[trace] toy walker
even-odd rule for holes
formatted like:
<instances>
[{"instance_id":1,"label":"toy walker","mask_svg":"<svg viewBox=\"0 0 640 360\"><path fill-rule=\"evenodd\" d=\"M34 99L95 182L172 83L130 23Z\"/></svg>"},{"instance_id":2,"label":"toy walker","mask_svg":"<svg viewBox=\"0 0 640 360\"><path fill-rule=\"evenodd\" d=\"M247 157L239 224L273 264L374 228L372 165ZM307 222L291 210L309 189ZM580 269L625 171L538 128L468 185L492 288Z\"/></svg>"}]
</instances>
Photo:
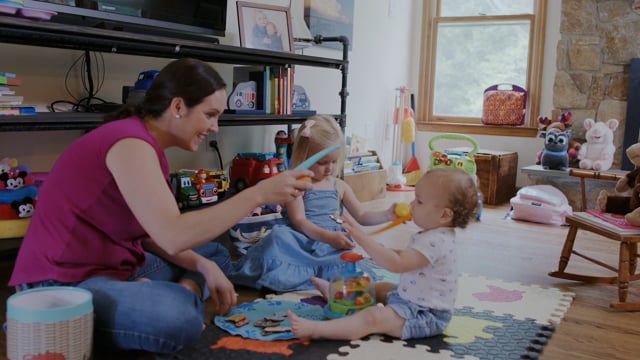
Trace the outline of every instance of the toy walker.
<instances>
[{"instance_id":1,"label":"toy walker","mask_svg":"<svg viewBox=\"0 0 640 360\"><path fill-rule=\"evenodd\" d=\"M472 138L466 135L461 134L445 133L433 137L429 142L429 148L431 151L429 169L451 167L458 168L466 172L475 177L476 173L476 164L474 158L479 149L477 142ZM437 151L435 148L435 142L442 139L455 140L460 140L469 142L472 146L472 149L466 152L462 151L449 151L451 150Z\"/></svg>"},{"instance_id":2,"label":"toy walker","mask_svg":"<svg viewBox=\"0 0 640 360\"><path fill-rule=\"evenodd\" d=\"M429 148L431 151L429 169L441 168L445 168L449 167L461 169L474 177L477 184L479 182L476 174L477 170L477 166L473 157L479 152L479 145L473 138L463 134L445 133L433 137L429 142ZM455 140L459 140L468 142L473 146L469 151L453 151L449 150L439 151L435 150L435 142L442 139ZM479 205L479 211L477 217L480 221L483 206L482 193L478 191Z\"/></svg>"},{"instance_id":3,"label":"toy walker","mask_svg":"<svg viewBox=\"0 0 640 360\"><path fill-rule=\"evenodd\" d=\"M375 305L375 285L372 277L365 273L356 269L356 263L364 258L362 255L351 252L346 252L341 255L341 259L345 262L345 269L336 275L335 275L330 284L330 291L328 304L324 307L324 312L327 317L333 319L351 315L369 306Z\"/></svg>"}]
</instances>

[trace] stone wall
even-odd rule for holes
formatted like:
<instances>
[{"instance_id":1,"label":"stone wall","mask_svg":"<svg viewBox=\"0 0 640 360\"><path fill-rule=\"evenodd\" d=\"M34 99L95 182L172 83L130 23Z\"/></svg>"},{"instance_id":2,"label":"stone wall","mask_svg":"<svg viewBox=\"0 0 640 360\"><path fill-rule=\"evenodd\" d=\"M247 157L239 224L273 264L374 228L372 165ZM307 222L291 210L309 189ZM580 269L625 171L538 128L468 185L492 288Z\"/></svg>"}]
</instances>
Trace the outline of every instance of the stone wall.
<instances>
[{"instance_id":1,"label":"stone wall","mask_svg":"<svg viewBox=\"0 0 640 360\"><path fill-rule=\"evenodd\" d=\"M620 123L615 135L616 155L612 168L619 169L623 152L623 144L628 93L630 65L631 59L640 56L640 0L562 0L561 35L557 50L557 72L554 84L553 107L553 114L539 114L556 118L561 112L571 111L573 115L573 138L582 143L585 142L583 122L587 117L598 121L606 121L612 118L618 119Z\"/></svg>"}]
</instances>

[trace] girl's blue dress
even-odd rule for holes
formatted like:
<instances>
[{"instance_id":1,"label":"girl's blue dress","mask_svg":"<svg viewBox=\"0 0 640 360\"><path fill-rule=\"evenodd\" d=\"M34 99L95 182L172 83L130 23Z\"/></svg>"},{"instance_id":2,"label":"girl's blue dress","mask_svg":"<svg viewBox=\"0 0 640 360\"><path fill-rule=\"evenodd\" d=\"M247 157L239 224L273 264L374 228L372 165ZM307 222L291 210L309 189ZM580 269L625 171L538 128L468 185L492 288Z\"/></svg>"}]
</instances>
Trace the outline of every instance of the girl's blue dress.
<instances>
[{"instance_id":1,"label":"girl's blue dress","mask_svg":"<svg viewBox=\"0 0 640 360\"><path fill-rule=\"evenodd\" d=\"M310 280L313 276L331 280L334 274L342 269L344 264L339 255L347 250L339 250L323 242L311 239L302 233L297 231L289 223L285 225L275 225L270 233L249 249L246 255L233 264L233 270L228 277L233 283L259 289L265 287L278 292L314 289ZM307 219L322 228L333 231L344 231L341 225L335 222L331 217L336 215L336 209L339 205L338 198L338 190L314 190L306 191L303 197ZM342 215L342 206L337 214Z\"/></svg>"}]
</instances>

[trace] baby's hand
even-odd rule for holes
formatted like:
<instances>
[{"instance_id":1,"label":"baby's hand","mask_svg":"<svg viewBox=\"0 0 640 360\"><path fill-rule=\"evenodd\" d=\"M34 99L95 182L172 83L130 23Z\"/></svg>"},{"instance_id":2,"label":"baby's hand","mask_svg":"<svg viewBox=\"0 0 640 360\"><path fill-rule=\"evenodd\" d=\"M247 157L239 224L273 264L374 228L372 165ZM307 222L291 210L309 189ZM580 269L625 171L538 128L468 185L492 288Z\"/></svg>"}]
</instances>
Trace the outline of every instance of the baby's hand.
<instances>
[{"instance_id":1,"label":"baby's hand","mask_svg":"<svg viewBox=\"0 0 640 360\"><path fill-rule=\"evenodd\" d=\"M345 213L343 216L344 221L343 226L349 236L350 235L356 242L361 238L366 236L362 227L358 222L353 219L349 214Z\"/></svg>"},{"instance_id":2,"label":"baby's hand","mask_svg":"<svg viewBox=\"0 0 640 360\"><path fill-rule=\"evenodd\" d=\"M395 210L398 203L395 202L391 204L391 205L387 210L386 212L388 221L393 221L397 219L397 214Z\"/></svg>"}]
</instances>

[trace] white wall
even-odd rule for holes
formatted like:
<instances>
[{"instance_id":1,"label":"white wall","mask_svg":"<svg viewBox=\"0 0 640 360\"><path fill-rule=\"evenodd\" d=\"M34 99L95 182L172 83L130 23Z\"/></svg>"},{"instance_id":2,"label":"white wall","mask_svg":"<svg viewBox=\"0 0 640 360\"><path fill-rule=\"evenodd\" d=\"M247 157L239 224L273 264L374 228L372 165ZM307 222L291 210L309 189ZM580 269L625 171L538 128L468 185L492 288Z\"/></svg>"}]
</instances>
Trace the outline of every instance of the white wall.
<instances>
[{"instance_id":1,"label":"white wall","mask_svg":"<svg viewBox=\"0 0 640 360\"><path fill-rule=\"evenodd\" d=\"M370 148L379 151L386 167L391 162L391 118L397 86L408 86L413 92L417 91L422 4L422 0L369 0L355 2L354 31L349 67L346 135L357 134L368 138ZM19 73L25 83L17 91L29 101L37 103L43 111L46 104L54 100L70 99L65 90L64 81L66 72L81 52L16 45L0 44L0 69ZM11 156L39 171L47 171L67 144L83 132L77 131L52 131L48 132L0 132L0 157ZM132 85L139 71L160 68L170 60L134 56L105 54L105 82L98 96L106 100L120 102L122 85ZM313 107L321 113L339 113L340 72L335 70L301 67L296 68L296 82L307 89ZM273 139L275 132L285 126L263 127L222 127L217 137L220 144L226 167L237 151L274 151ZM553 78L555 74L555 52L559 34L560 2L550 2L543 86L547 90L542 99L542 114L550 114ZM519 166L532 165L542 144L538 138L512 138L474 135L481 147L498 150L519 151ZM169 150L171 166L175 169L185 167L218 167L218 162L213 152L204 146L195 154L179 150ZM238 29L235 2L230 0L227 19L227 36L221 39L222 44L239 45ZM434 134L419 132L416 137L417 157L424 165L428 154L427 143ZM341 58L341 51L318 46L303 50L305 55ZM75 96L82 97L78 71L73 71L69 84ZM292 16L303 16L304 0L291 0ZM227 83L231 84L231 65L213 64L223 75ZM259 0L255 2L289 7L289 0Z\"/></svg>"}]
</instances>

